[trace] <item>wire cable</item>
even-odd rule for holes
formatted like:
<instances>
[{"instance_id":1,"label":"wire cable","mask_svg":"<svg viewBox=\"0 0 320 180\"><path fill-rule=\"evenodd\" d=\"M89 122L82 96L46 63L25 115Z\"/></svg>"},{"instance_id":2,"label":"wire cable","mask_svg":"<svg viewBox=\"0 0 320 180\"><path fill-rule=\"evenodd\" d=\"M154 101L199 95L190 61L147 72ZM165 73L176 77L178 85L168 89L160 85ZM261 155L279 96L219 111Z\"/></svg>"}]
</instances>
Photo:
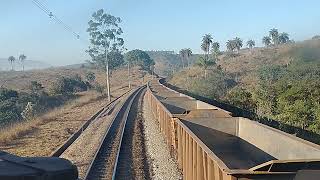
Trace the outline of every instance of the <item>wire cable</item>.
<instances>
[{"instance_id":1,"label":"wire cable","mask_svg":"<svg viewBox=\"0 0 320 180\"><path fill-rule=\"evenodd\" d=\"M74 35L77 39L82 40L79 34L74 31L70 26L65 23L59 18L50 11L46 6L46 5L37 0L32 0L33 4L34 4L54 21L58 24L62 26L66 31L68 31ZM83 40L82 42L84 42Z\"/></svg>"}]
</instances>

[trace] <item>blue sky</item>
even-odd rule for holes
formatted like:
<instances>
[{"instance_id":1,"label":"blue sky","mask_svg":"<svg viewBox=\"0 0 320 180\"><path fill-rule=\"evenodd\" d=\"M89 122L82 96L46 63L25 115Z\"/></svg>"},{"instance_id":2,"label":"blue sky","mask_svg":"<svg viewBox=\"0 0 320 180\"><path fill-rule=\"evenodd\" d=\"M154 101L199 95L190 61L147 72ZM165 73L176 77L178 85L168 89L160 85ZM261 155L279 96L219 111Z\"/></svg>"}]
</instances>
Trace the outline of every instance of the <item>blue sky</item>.
<instances>
[{"instance_id":1,"label":"blue sky","mask_svg":"<svg viewBox=\"0 0 320 180\"><path fill-rule=\"evenodd\" d=\"M96 0L38 0L43 3L57 16L82 36L83 41L79 41L70 33L54 22L32 3L32 0L1 0L0 5L0 58L5 58L11 55L17 56L23 52L30 59L42 61L54 65L63 65L83 62L89 58L85 52L88 46L86 42L88 38L86 30L91 14L96 10L103 8L110 14L123 18L122 27L124 31L125 44L128 49L159 50L173 50L177 51L182 48L190 47L196 53L200 52L200 42L203 35L209 32L224 48L226 40L239 36L242 40L254 39L257 45L261 45L261 39L273 27L290 34L291 38L297 41L306 39L320 33L320 10L320 1L316 0L203 0Z\"/></svg>"}]
</instances>

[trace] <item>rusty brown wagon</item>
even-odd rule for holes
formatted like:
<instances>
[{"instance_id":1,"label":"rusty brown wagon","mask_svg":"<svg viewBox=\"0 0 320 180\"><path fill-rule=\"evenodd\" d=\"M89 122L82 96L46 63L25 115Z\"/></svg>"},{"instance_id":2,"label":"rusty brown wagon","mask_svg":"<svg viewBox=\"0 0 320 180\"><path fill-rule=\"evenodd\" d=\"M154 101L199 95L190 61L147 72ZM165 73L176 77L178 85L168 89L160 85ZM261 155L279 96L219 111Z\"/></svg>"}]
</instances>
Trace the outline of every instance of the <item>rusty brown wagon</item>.
<instances>
[{"instance_id":1,"label":"rusty brown wagon","mask_svg":"<svg viewBox=\"0 0 320 180\"><path fill-rule=\"evenodd\" d=\"M320 179L319 173L320 167L320 146L301 139L289 134L248 119L240 117L232 117L231 113L222 109L200 101L193 98L170 89L161 84L158 80L149 82L146 97L151 107L154 117L158 120L160 129L167 141L168 146L171 148L171 154L178 160L179 166L183 173L183 178L187 180L195 179L200 180L210 180L261 179Z\"/></svg>"}]
</instances>

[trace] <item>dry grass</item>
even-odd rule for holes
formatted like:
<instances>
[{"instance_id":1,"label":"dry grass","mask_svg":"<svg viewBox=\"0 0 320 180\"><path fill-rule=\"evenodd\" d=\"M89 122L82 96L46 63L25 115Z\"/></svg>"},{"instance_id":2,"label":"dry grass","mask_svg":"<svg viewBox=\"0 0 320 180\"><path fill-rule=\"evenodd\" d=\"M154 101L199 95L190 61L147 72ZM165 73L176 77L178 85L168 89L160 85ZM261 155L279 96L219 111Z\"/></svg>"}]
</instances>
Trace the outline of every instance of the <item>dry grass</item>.
<instances>
[{"instance_id":1,"label":"dry grass","mask_svg":"<svg viewBox=\"0 0 320 180\"><path fill-rule=\"evenodd\" d=\"M53 82L57 80L58 78L63 76L66 77L71 77L77 74L81 76L84 79L87 72L94 72L97 77L97 81L100 83L103 83L103 76L104 76L103 72L97 71L99 70L84 68L68 68L62 67L60 68L51 68L43 70L36 70L21 72L23 71L16 71L0 72L0 86L2 86L6 88L12 89L20 91L27 91L29 90L29 86L31 81L37 81L41 83L46 90L48 90Z\"/></svg>"},{"instance_id":2,"label":"dry grass","mask_svg":"<svg viewBox=\"0 0 320 180\"><path fill-rule=\"evenodd\" d=\"M0 145L4 145L19 137L23 136L29 133L38 125L39 121L35 120L32 120L23 122L19 123L16 123L1 129L0 138Z\"/></svg>"},{"instance_id":3,"label":"dry grass","mask_svg":"<svg viewBox=\"0 0 320 180\"><path fill-rule=\"evenodd\" d=\"M242 86L251 89L255 87L258 81L257 73L260 68L267 65L285 65L290 63L293 59L293 52L295 48L304 46L306 45L319 46L320 41L307 41L300 43L292 44L280 45L276 47L260 48L255 48L251 50L247 49L240 50L239 54L237 54L233 57L225 53L219 56L218 59L217 65L220 65L224 71L230 74L238 80L239 86ZM182 87L187 81L185 77L193 77L201 75L201 70L197 67L193 67L189 70L184 70L178 73L172 78L171 83L175 84Z\"/></svg>"},{"instance_id":4,"label":"dry grass","mask_svg":"<svg viewBox=\"0 0 320 180\"><path fill-rule=\"evenodd\" d=\"M77 93L80 97L74 100L68 102L63 106L49 111L45 114L44 115L37 118L32 119L32 120L15 123L11 125L1 129L0 138L0 145L6 145L13 141L14 140L27 134L31 133L35 130L36 130L39 125L47 123L55 117L62 114L67 110L87 105L88 104L92 103L101 99L105 97L93 91L89 91L87 92Z\"/></svg>"},{"instance_id":5,"label":"dry grass","mask_svg":"<svg viewBox=\"0 0 320 180\"><path fill-rule=\"evenodd\" d=\"M238 81L238 86L245 87L246 89L253 90L257 86L258 82L258 76L257 72L261 67L271 65L285 65L290 64L294 59L299 58L296 54L297 49L305 48L306 47L315 49L319 49L320 45L320 40L309 40L301 42L290 44L280 45L276 47L261 48L255 48L251 50L247 49L240 50L239 54L233 57L225 53L219 56L217 64L221 66L223 70L234 77ZM185 77L190 77L190 78L202 75L202 70L195 66L190 69L191 70L186 69L180 72L175 74L170 81L171 83L183 88L187 88L188 83L188 79Z\"/></svg>"},{"instance_id":6,"label":"dry grass","mask_svg":"<svg viewBox=\"0 0 320 180\"><path fill-rule=\"evenodd\" d=\"M54 109L39 117L33 120L13 125L5 129L2 129L0 135L0 149L20 156L48 156L58 147L62 144L87 120L107 103L106 98L94 91L88 91L77 94L79 97L68 102L64 105L58 108ZM128 90L127 83L127 71L125 68L113 72L111 78L111 93L113 98L120 96L122 94ZM133 87L143 84L142 79L145 82L152 77L146 74L135 67L132 71L132 83ZM104 80L104 74L100 72L97 75L97 81L103 85ZM41 72L52 77L40 77L44 79L53 79L58 76L56 74ZM22 80L16 79L16 83L24 81ZM23 90L23 85L19 84L18 86ZM57 72L60 76L60 72L65 70L58 70ZM82 73L83 69L77 69ZM81 74L74 70L74 73ZM0 80L4 78L0 75ZM39 78L40 74L35 77Z\"/></svg>"}]
</instances>

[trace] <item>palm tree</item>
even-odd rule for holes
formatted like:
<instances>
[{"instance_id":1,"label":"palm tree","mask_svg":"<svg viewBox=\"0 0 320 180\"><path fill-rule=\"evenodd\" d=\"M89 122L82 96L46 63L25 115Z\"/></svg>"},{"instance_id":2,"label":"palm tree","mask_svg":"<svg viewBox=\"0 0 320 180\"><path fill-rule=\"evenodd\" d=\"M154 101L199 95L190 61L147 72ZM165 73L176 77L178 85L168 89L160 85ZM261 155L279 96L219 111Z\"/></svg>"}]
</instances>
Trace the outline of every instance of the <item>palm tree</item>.
<instances>
[{"instance_id":1,"label":"palm tree","mask_svg":"<svg viewBox=\"0 0 320 180\"><path fill-rule=\"evenodd\" d=\"M217 42L213 42L212 45L212 51L211 49L214 58L217 60L217 58L220 52L220 44Z\"/></svg>"},{"instance_id":2,"label":"palm tree","mask_svg":"<svg viewBox=\"0 0 320 180\"><path fill-rule=\"evenodd\" d=\"M11 67L12 72L14 70L13 65L14 61L16 60L14 56L10 56L8 59L9 63L10 61Z\"/></svg>"},{"instance_id":3,"label":"palm tree","mask_svg":"<svg viewBox=\"0 0 320 180\"><path fill-rule=\"evenodd\" d=\"M284 32L280 34L279 37L279 43L282 44L288 43L290 41L289 34Z\"/></svg>"},{"instance_id":4,"label":"palm tree","mask_svg":"<svg viewBox=\"0 0 320 180\"><path fill-rule=\"evenodd\" d=\"M209 60L204 59L206 58L200 57L199 58L197 64L197 65L203 69L204 73L205 80L207 77L207 71L208 67L212 66L216 64L215 61L209 59Z\"/></svg>"},{"instance_id":5,"label":"palm tree","mask_svg":"<svg viewBox=\"0 0 320 180\"><path fill-rule=\"evenodd\" d=\"M255 45L255 41L253 40L248 40L247 43L247 47L248 45L249 49L252 49Z\"/></svg>"},{"instance_id":6,"label":"palm tree","mask_svg":"<svg viewBox=\"0 0 320 180\"><path fill-rule=\"evenodd\" d=\"M269 33L270 36L274 45L277 45L279 42L279 34L278 29L274 28L270 30Z\"/></svg>"},{"instance_id":7,"label":"palm tree","mask_svg":"<svg viewBox=\"0 0 320 180\"><path fill-rule=\"evenodd\" d=\"M23 72L24 70L24 61L25 61L27 57L23 54L22 53L19 57L19 61L21 62L23 67Z\"/></svg>"},{"instance_id":8,"label":"palm tree","mask_svg":"<svg viewBox=\"0 0 320 180\"><path fill-rule=\"evenodd\" d=\"M229 40L226 42L226 46L228 50L228 51L233 52L235 49L235 45L234 40Z\"/></svg>"},{"instance_id":9,"label":"palm tree","mask_svg":"<svg viewBox=\"0 0 320 180\"><path fill-rule=\"evenodd\" d=\"M236 37L235 39L234 37L233 43L234 41L234 45L237 50L238 53L239 51L243 45L243 42L240 38Z\"/></svg>"},{"instance_id":10,"label":"palm tree","mask_svg":"<svg viewBox=\"0 0 320 180\"><path fill-rule=\"evenodd\" d=\"M270 46L271 42L271 38L269 36L265 36L264 38L263 36L262 43L265 44L266 47Z\"/></svg>"},{"instance_id":11,"label":"palm tree","mask_svg":"<svg viewBox=\"0 0 320 180\"><path fill-rule=\"evenodd\" d=\"M206 34L205 36L204 34L202 41L201 48L205 53L205 59L208 60L209 56L210 45L211 45L213 37L212 39L212 36L210 34Z\"/></svg>"},{"instance_id":12,"label":"palm tree","mask_svg":"<svg viewBox=\"0 0 320 180\"><path fill-rule=\"evenodd\" d=\"M188 49L185 49L185 53L187 60L187 64L189 68L190 65L190 58L192 55L192 50L190 48L186 48Z\"/></svg>"},{"instance_id":13,"label":"palm tree","mask_svg":"<svg viewBox=\"0 0 320 180\"><path fill-rule=\"evenodd\" d=\"M186 54L185 49L181 49L179 52L180 57L182 62L182 68L184 68L184 63Z\"/></svg>"}]
</instances>

